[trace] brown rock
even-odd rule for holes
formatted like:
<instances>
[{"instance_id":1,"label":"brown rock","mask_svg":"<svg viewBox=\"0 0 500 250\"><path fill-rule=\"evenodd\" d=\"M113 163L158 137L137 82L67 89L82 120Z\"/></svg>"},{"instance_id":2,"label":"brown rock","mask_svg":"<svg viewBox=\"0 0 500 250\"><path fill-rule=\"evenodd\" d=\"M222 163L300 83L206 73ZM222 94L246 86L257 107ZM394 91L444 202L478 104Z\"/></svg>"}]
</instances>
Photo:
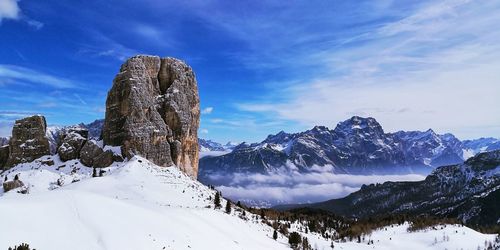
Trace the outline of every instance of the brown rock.
<instances>
[{"instance_id":1,"label":"brown rock","mask_svg":"<svg viewBox=\"0 0 500 250\"><path fill-rule=\"evenodd\" d=\"M82 148L80 154L80 160L84 165L88 167L92 167L94 163L93 163L95 158L96 158L103 153L103 150L97 145L95 141L91 140L88 140Z\"/></svg>"},{"instance_id":2,"label":"brown rock","mask_svg":"<svg viewBox=\"0 0 500 250\"><path fill-rule=\"evenodd\" d=\"M174 164L189 175L196 178L198 170L198 144L197 133L200 115L198 91L195 76L191 68L182 61L172 58L160 58L156 56L145 56L141 55L130 58L122 65L120 71L114 80L112 89L109 91L106 103L106 116L102 133L105 145L121 146L123 156L130 158L134 155L138 154L161 166L170 166Z\"/></svg>"},{"instance_id":3,"label":"brown rock","mask_svg":"<svg viewBox=\"0 0 500 250\"><path fill-rule=\"evenodd\" d=\"M97 168L105 168L111 165L114 161L113 151L108 150L97 156L93 161L93 166Z\"/></svg>"},{"instance_id":4,"label":"brown rock","mask_svg":"<svg viewBox=\"0 0 500 250\"><path fill-rule=\"evenodd\" d=\"M48 166L53 166L55 164L53 160L52 159L48 159L46 160L42 160L41 163Z\"/></svg>"},{"instance_id":5,"label":"brown rock","mask_svg":"<svg viewBox=\"0 0 500 250\"><path fill-rule=\"evenodd\" d=\"M8 181L3 183L3 186L4 192L8 192L9 191L17 188L25 186L24 185L24 183L22 181L18 180L11 180L13 181Z\"/></svg>"},{"instance_id":6,"label":"brown rock","mask_svg":"<svg viewBox=\"0 0 500 250\"><path fill-rule=\"evenodd\" d=\"M7 162L9 155L10 150L8 145L3 145L5 146L0 146L0 172L3 169Z\"/></svg>"},{"instance_id":7,"label":"brown rock","mask_svg":"<svg viewBox=\"0 0 500 250\"><path fill-rule=\"evenodd\" d=\"M30 162L44 155L50 155L49 142L45 135L46 131L46 121L44 117L39 115L24 118L16 121L12 131L12 137L9 143L10 147L9 159L8 160L6 166L10 167L16 164L26 162Z\"/></svg>"}]
</instances>

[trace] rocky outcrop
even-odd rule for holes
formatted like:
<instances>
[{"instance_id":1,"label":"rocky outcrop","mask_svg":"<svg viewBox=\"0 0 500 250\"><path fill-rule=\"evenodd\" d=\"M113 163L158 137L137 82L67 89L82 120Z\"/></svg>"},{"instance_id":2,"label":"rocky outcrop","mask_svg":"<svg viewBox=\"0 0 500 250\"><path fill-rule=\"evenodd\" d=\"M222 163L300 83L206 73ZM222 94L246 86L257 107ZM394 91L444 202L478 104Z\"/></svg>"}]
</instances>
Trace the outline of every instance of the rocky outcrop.
<instances>
[{"instance_id":1,"label":"rocky outcrop","mask_svg":"<svg viewBox=\"0 0 500 250\"><path fill-rule=\"evenodd\" d=\"M112 88L109 92L106 102L106 114L102 134L105 145L121 146L122 155L129 158L138 154L161 166L168 166L175 165L189 175L196 178L198 170L198 146L197 133L200 115L198 90L195 76L191 68L179 59L140 55L130 58L122 65L120 71L114 80Z\"/></svg>"},{"instance_id":2,"label":"rocky outcrop","mask_svg":"<svg viewBox=\"0 0 500 250\"><path fill-rule=\"evenodd\" d=\"M0 172L4 168L7 162L9 155L10 150L8 145L3 145L5 146L0 146Z\"/></svg>"},{"instance_id":3,"label":"rocky outcrop","mask_svg":"<svg viewBox=\"0 0 500 250\"><path fill-rule=\"evenodd\" d=\"M101 147L99 147L95 141L91 140L88 140L82 148L80 154L80 159L81 163L89 167L92 167L94 159L98 157L99 155L103 153L103 151Z\"/></svg>"},{"instance_id":4,"label":"rocky outcrop","mask_svg":"<svg viewBox=\"0 0 500 250\"><path fill-rule=\"evenodd\" d=\"M9 159L8 160L6 166L9 167L19 163L30 162L42 156L50 153L49 142L45 135L47 127L45 117L38 115L25 118L16 121L12 131L12 136L9 143L10 147Z\"/></svg>"},{"instance_id":5,"label":"rocky outcrop","mask_svg":"<svg viewBox=\"0 0 500 250\"><path fill-rule=\"evenodd\" d=\"M19 188L24 186L24 183L22 181L18 180L14 180L10 181L7 181L3 183L3 188L4 192L7 192L14 189Z\"/></svg>"},{"instance_id":6,"label":"rocky outcrop","mask_svg":"<svg viewBox=\"0 0 500 250\"><path fill-rule=\"evenodd\" d=\"M100 168L104 168L110 166L114 161L114 156L112 151L108 150L105 151L97 156L93 161L93 167Z\"/></svg>"},{"instance_id":7,"label":"rocky outcrop","mask_svg":"<svg viewBox=\"0 0 500 250\"><path fill-rule=\"evenodd\" d=\"M59 147L57 151L62 161L66 161L79 158L80 152L83 146L87 140L88 135L88 131L86 129L78 128L70 129L66 133L61 136L61 140L62 144Z\"/></svg>"}]
</instances>

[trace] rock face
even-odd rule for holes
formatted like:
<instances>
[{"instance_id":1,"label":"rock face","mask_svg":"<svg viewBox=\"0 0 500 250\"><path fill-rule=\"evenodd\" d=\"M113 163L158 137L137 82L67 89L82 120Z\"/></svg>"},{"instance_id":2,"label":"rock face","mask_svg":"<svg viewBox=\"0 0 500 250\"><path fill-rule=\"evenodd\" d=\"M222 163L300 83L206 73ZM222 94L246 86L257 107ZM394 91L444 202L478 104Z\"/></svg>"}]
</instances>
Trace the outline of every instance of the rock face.
<instances>
[{"instance_id":1,"label":"rock face","mask_svg":"<svg viewBox=\"0 0 500 250\"><path fill-rule=\"evenodd\" d=\"M175 165L190 176L196 178L198 170L198 144L197 133L200 115L198 89L194 73L190 67L178 59L139 55L128 59L121 67L120 71L114 80L112 89L109 91L106 103L106 114L102 134L105 145L121 146L122 155L129 158L138 154L161 166L168 166Z\"/></svg>"},{"instance_id":2,"label":"rock face","mask_svg":"<svg viewBox=\"0 0 500 250\"><path fill-rule=\"evenodd\" d=\"M12 137L9 143L10 147L9 159L8 160L6 166L9 167L16 164L26 162L30 162L44 155L50 154L49 142L46 136L46 126L47 128L45 117L38 115L25 118L16 121L12 131Z\"/></svg>"},{"instance_id":3,"label":"rock face","mask_svg":"<svg viewBox=\"0 0 500 250\"><path fill-rule=\"evenodd\" d=\"M3 170L3 169L7 162L9 155L9 146L7 145L3 145L5 146L0 146L0 171Z\"/></svg>"}]
</instances>

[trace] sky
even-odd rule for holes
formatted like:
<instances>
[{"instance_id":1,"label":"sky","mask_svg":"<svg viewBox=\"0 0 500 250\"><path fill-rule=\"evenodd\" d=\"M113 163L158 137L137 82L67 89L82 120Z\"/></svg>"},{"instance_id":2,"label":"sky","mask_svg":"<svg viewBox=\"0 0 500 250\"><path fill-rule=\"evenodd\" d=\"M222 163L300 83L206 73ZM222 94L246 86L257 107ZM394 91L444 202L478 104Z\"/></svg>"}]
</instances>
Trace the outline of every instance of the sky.
<instances>
[{"instance_id":1,"label":"sky","mask_svg":"<svg viewBox=\"0 0 500 250\"><path fill-rule=\"evenodd\" d=\"M0 136L9 135L14 120L33 114L44 114L51 125L67 125L91 121L104 117L106 95L120 66L128 57L138 54L148 54L177 57L185 61L194 69L199 86L202 113L199 137L220 141L255 142L280 131L299 132L321 124L333 129L337 123L354 115L375 117L387 132L402 130L425 130L431 128L440 133L451 132L461 139L484 137L500 137L500 1L494 1L248 1L170 1L148 0L143 1L117 0L106 1L0 0Z\"/></svg>"}]
</instances>

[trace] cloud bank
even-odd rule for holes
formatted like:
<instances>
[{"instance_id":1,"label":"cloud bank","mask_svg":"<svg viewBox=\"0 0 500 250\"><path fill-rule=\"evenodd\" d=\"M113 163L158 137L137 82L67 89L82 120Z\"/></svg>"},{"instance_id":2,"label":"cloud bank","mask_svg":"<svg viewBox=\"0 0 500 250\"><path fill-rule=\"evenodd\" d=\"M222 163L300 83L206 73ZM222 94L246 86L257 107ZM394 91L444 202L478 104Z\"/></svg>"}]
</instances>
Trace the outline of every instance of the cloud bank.
<instances>
[{"instance_id":1,"label":"cloud bank","mask_svg":"<svg viewBox=\"0 0 500 250\"><path fill-rule=\"evenodd\" d=\"M268 174L246 174L238 173L232 174L220 173L209 175L210 182L215 183L226 183L223 185L218 185L217 189L222 191L223 195L235 201L239 200L251 205L266 206L270 206L280 204L305 203L317 202L335 198L340 198L358 190L363 184L380 183L388 181L416 181L423 180L426 176L413 174L403 175L357 175L335 174L331 172L332 168L327 166L322 167L313 167L310 172L303 173L295 171L283 170Z\"/></svg>"}]
</instances>

